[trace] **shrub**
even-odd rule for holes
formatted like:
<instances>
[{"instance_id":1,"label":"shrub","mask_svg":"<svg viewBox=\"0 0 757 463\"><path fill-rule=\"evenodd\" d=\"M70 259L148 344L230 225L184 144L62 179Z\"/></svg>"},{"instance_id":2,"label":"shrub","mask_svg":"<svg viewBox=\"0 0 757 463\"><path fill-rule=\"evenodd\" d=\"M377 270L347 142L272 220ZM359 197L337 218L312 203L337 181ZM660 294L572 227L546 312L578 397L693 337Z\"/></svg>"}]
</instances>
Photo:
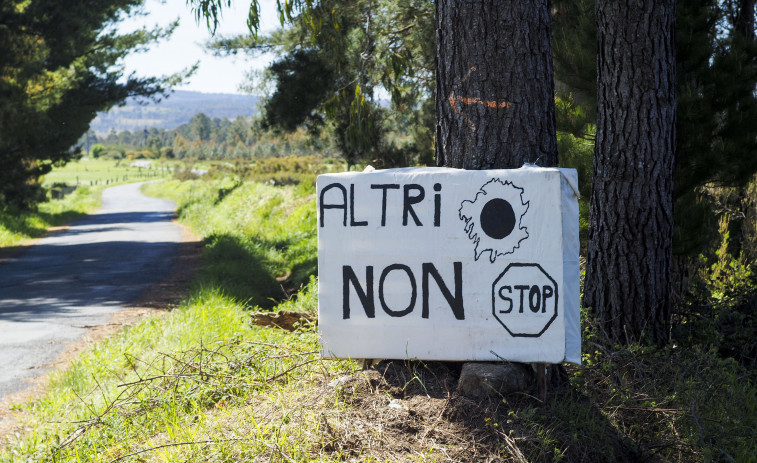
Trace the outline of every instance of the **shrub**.
<instances>
[{"instance_id":1,"label":"shrub","mask_svg":"<svg viewBox=\"0 0 757 463\"><path fill-rule=\"evenodd\" d=\"M98 143L99 144L95 144L91 147L90 152L91 157L96 158L101 157L99 156L105 152L106 152L107 148L103 145Z\"/></svg>"}]
</instances>

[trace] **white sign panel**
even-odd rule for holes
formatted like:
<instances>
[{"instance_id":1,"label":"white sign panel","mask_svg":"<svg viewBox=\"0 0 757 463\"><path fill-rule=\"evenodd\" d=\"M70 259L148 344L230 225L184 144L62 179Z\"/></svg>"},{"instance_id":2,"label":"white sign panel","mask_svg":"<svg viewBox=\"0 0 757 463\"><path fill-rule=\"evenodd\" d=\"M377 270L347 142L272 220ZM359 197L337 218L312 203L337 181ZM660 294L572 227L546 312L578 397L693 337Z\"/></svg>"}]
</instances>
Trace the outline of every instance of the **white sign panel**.
<instances>
[{"instance_id":1,"label":"white sign panel","mask_svg":"<svg viewBox=\"0 0 757 463\"><path fill-rule=\"evenodd\" d=\"M573 169L525 167L514 170L473 171L443 168L410 168L358 173L325 174L318 177L319 322L322 350L324 357L495 361L503 359L521 362L580 363L579 258L577 176Z\"/></svg>"}]
</instances>

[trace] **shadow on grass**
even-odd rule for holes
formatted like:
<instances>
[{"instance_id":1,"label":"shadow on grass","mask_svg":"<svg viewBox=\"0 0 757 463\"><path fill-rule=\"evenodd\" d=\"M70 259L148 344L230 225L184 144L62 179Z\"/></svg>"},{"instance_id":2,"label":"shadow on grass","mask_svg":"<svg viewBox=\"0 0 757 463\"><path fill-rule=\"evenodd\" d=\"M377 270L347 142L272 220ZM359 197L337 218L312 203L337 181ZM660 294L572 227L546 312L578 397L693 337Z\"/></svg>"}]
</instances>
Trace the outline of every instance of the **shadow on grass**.
<instances>
[{"instance_id":1,"label":"shadow on grass","mask_svg":"<svg viewBox=\"0 0 757 463\"><path fill-rule=\"evenodd\" d=\"M566 383L551 391L545 404L530 395L521 395L501 401L495 409L502 427L509 425L518 433L536 439L524 439L519 447L530 461L601 462L652 462L663 461L657 454L661 447L652 448L645 445L654 436L629 434L627 429L621 429L617 423L613 423L597 406L596 402L590 397Z\"/></svg>"},{"instance_id":2,"label":"shadow on grass","mask_svg":"<svg viewBox=\"0 0 757 463\"><path fill-rule=\"evenodd\" d=\"M265 309L269 309L286 299L303 285L307 284L310 275L314 273L317 267L317 258L313 257L303 260L288 268L272 259L276 251L288 247L286 242L271 243L259 241L247 241L233 235L225 234L214 234L204 240L206 248L203 258L203 268L200 274L198 284L204 287L214 287L220 289L224 294L240 301L250 308L256 306Z\"/></svg>"},{"instance_id":3,"label":"shadow on grass","mask_svg":"<svg viewBox=\"0 0 757 463\"><path fill-rule=\"evenodd\" d=\"M29 220L24 218L3 216L4 217L0 217L0 222L5 229L14 234L18 234L27 236L31 238L35 238L43 235L47 231L47 227L43 225L36 226L29 223Z\"/></svg>"},{"instance_id":4,"label":"shadow on grass","mask_svg":"<svg viewBox=\"0 0 757 463\"><path fill-rule=\"evenodd\" d=\"M226 197L244 184L241 180L237 180L232 186L225 188L220 188L217 193L217 197L214 203L215 206L219 205Z\"/></svg>"}]
</instances>

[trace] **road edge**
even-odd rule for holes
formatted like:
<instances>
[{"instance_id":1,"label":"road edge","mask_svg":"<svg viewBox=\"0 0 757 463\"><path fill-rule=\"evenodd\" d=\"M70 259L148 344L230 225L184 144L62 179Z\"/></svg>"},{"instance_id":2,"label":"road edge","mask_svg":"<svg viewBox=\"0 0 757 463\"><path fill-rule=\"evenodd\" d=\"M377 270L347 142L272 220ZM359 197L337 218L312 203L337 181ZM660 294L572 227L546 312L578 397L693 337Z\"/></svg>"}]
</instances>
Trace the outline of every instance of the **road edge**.
<instances>
[{"instance_id":1,"label":"road edge","mask_svg":"<svg viewBox=\"0 0 757 463\"><path fill-rule=\"evenodd\" d=\"M106 323L89 327L89 331L75 342L67 344L62 352L51 365L50 369L42 375L29 380L28 388L9 395L0 400L0 449L5 448L11 436L23 434L33 430L23 427L23 419L28 413L22 406L46 393L50 375L66 369L75 358L89 347L119 332L126 327L137 324L150 316L164 316L180 303L188 296L192 282L199 271L203 244L200 238L193 233L188 227L180 223L174 218L171 222L180 227L181 240L179 252L174 258L171 270L166 278L152 285L142 292L138 298L110 316ZM40 237L28 241L11 251L11 256L0 254L0 265L14 255L13 251L20 252L44 237ZM44 238L66 229L68 224L48 231Z\"/></svg>"}]
</instances>

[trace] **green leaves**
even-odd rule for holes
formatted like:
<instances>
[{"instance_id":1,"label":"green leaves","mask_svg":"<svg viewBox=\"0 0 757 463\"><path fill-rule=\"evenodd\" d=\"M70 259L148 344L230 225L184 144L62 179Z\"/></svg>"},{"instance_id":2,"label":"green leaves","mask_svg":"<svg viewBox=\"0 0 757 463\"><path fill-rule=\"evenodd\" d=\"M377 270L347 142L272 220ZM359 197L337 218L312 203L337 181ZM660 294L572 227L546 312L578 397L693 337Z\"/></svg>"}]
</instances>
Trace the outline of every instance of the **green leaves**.
<instances>
[{"instance_id":1,"label":"green leaves","mask_svg":"<svg viewBox=\"0 0 757 463\"><path fill-rule=\"evenodd\" d=\"M320 3L316 0L277 0L277 8L281 25L294 22L300 15L313 25L317 25L320 21L313 11ZM230 8L233 0L187 0L187 5L191 7L194 12L196 21L200 23L204 20L210 32L214 34L225 9ZM252 0L248 12L247 25L253 37L257 37L260 27L260 1Z\"/></svg>"},{"instance_id":2,"label":"green leaves","mask_svg":"<svg viewBox=\"0 0 757 463\"><path fill-rule=\"evenodd\" d=\"M187 5L191 6L198 24L204 19L209 30L214 34L221 19L223 9L231 7L232 1L230 0L187 0ZM257 2L253 2L253 5L257 5ZM258 29L256 25L254 29Z\"/></svg>"}]
</instances>

